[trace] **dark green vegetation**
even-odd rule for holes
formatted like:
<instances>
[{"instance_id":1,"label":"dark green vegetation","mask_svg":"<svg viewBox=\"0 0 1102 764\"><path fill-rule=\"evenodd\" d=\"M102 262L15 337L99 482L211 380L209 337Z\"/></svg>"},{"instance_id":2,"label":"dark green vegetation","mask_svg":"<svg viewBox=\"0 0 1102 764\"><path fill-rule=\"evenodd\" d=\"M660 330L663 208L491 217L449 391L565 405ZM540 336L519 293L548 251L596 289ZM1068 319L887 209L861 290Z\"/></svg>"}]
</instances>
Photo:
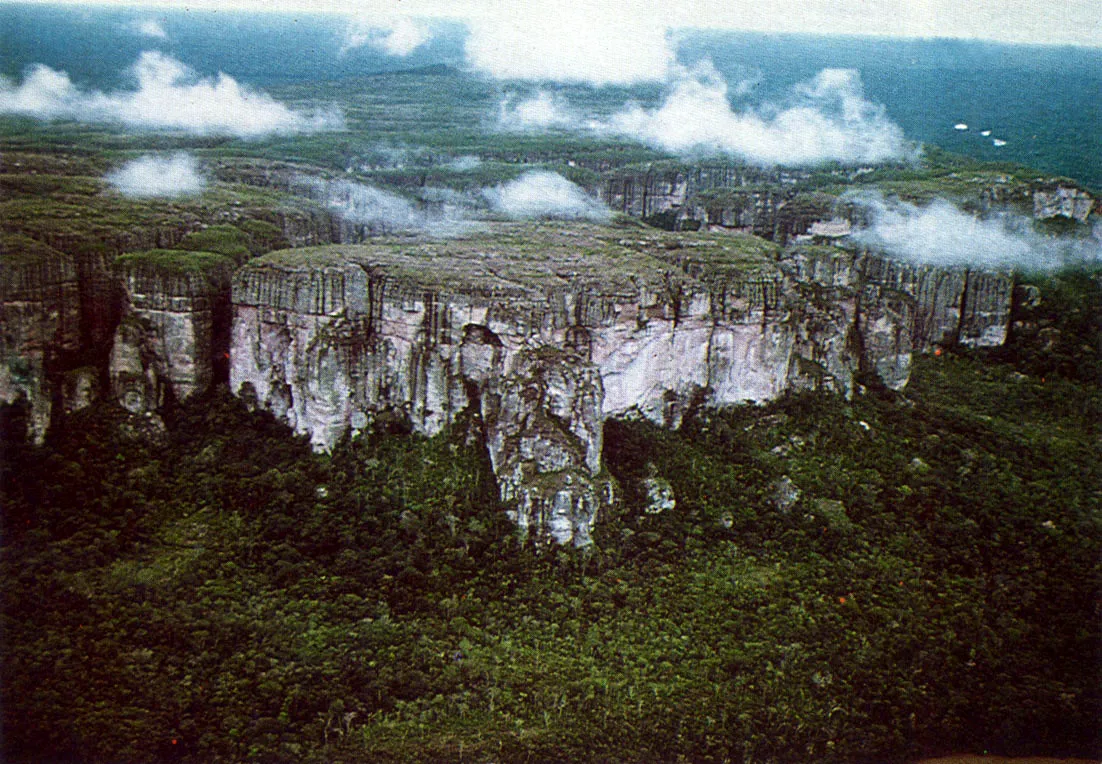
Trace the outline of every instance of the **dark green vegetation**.
<instances>
[{"instance_id":1,"label":"dark green vegetation","mask_svg":"<svg viewBox=\"0 0 1102 764\"><path fill-rule=\"evenodd\" d=\"M612 293L634 295L643 283L657 289L668 287L671 268L680 268L702 280L736 281L776 277L778 247L762 239L742 234L703 234L687 236L660 231L644 226L634 229L577 223L547 222L487 223L460 237L440 240L390 238L359 245L339 244L281 250L267 254L252 265L284 268L331 266L343 267L353 262L383 270L389 278L406 281L411 288L508 293L518 300L525 296L544 303L548 291L565 288L575 282L591 282Z\"/></svg>"},{"instance_id":2,"label":"dark green vegetation","mask_svg":"<svg viewBox=\"0 0 1102 764\"><path fill-rule=\"evenodd\" d=\"M155 249L124 254L118 257L115 262L119 265L128 268L146 269L169 274L205 274L216 270L229 271L232 267L232 260L226 256L212 252L192 251L181 249Z\"/></svg>"},{"instance_id":3,"label":"dark green vegetation","mask_svg":"<svg viewBox=\"0 0 1102 764\"><path fill-rule=\"evenodd\" d=\"M1082 267L1057 274L1037 274L1024 278L1025 283L1035 289L1042 299L1020 301L1012 317L1012 336L1007 346L995 354L998 358L1012 361L1028 373L1041 377L1056 374L1102 386L1102 272L1097 268Z\"/></svg>"},{"instance_id":4,"label":"dark green vegetation","mask_svg":"<svg viewBox=\"0 0 1102 764\"><path fill-rule=\"evenodd\" d=\"M156 446L136 440L109 410L84 411L42 449L8 446L3 473L3 712L5 761L484 761L888 761L964 748L1009 753L1102 755L1098 595L1102 592L1099 449L1102 405L1096 380L1051 360L1044 338L1003 351L1003 361L959 355L920 358L906 397L869 390L849 403L820 395L793 396L766 406L696 413L678 433L636 423L608 423L604 460L623 488L623 511L600 522L597 547L588 553L525 548L513 538L481 451L465 439L466 426L432 440L379 430L319 457L271 418L221 394L184 406ZM1060 335L1098 317L1096 274L1049 283L1031 319ZM673 483L678 507L658 516L643 513L640 480L654 472ZM785 476L801 491L797 502L777 502ZM1064 299L1085 307L1086 318L1057 316Z\"/></svg>"},{"instance_id":5,"label":"dark green vegetation","mask_svg":"<svg viewBox=\"0 0 1102 764\"><path fill-rule=\"evenodd\" d=\"M59 253L50 247L22 234L11 234L0 231L0 264L5 268L34 267L43 265L60 257Z\"/></svg>"}]
</instances>

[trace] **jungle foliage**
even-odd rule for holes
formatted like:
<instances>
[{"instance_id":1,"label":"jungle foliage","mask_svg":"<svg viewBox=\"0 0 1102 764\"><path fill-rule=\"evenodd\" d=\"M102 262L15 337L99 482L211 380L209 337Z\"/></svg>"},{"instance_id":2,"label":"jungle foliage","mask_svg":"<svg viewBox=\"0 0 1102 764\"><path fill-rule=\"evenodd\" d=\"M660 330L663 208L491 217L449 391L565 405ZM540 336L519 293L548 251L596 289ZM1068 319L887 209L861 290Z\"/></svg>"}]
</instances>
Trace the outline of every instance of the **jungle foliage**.
<instances>
[{"instance_id":1,"label":"jungle foliage","mask_svg":"<svg viewBox=\"0 0 1102 764\"><path fill-rule=\"evenodd\" d=\"M623 511L601 519L596 548L583 552L521 544L501 508L483 452L465 437L475 422L430 439L380 429L318 456L273 419L222 393L181 407L160 443L137 440L114 411L86 410L44 447L16 446L5 436L2 551L4 761L184 761L887 761L960 749L1096 756L1102 754L1098 595L1101 590L1098 450L1102 405L1095 383L1053 370L1043 378L1012 364L948 354L920 359L906 396L868 390L849 401L810 393L768 404L698 412L676 433L639 422L608 422L604 460L622 487ZM656 473L676 491L677 508L656 516L643 513L641 479ZM794 503L777 495L785 482L800 492Z\"/></svg>"}]
</instances>

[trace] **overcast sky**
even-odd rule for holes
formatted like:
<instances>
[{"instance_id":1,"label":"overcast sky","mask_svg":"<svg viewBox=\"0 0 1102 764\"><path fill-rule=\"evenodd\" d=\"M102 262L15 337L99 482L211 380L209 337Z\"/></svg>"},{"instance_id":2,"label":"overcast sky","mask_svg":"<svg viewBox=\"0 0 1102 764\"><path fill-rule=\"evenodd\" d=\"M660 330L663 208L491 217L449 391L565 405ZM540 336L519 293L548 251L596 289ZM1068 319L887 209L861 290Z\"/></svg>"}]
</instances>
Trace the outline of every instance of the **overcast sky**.
<instances>
[{"instance_id":1,"label":"overcast sky","mask_svg":"<svg viewBox=\"0 0 1102 764\"><path fill-rule=\"evenodd\" d=\"M627 23L684 27L826 34L849 34L906 37L948 37L1044 44L1070 44L1102 47L1102 0L675 0L461 0L146 0L142 2L107 0L91 3L74 0L61 0L64 4L129 6L148 8L314 12L337 13L363 18L394 15L478 20L482 22L523 24L529 16L553 15L559 18L597 13L612 19L631 19Z\"/></svg>"}]
</instances>

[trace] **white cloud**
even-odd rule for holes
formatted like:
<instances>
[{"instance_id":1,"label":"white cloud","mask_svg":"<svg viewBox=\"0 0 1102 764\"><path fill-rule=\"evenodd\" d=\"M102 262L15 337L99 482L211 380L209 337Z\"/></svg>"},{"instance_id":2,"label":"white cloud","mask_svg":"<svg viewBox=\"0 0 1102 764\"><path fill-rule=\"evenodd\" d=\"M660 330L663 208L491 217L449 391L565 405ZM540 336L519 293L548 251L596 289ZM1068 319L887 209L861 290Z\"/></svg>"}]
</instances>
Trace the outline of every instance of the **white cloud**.
<instances>
[{"instance_id":1,"label":"white cloud","mask_svg":"<svg viewBox=\"0 0 1102 764\"><path fill-rule=\"evenodd\" d=\"M310 132L341 127L344 121L336 111L308 114L291 109L264 93L242 85L224 72L213 78L203 78L177 60L160 52L146 51L130 70L138 89L107 92L81 90L72 83L67 74L39 64L31 68L19 86L0 77L0 113L16 113L43 119L72 119L82 121L121 123L129 127L180 130L198 134L222 134L251 137L275 133Z\"/></svg>"},{"instance_id":2,"label":"white cloud","mask_svg":"<svg viewBox=\"0 0 1102 764\"><path fill-rule=\"evenodd\" d=\"M732 154L755 163L797 165L812 164L833 160L847 162L875 162L905 158L913 154L900 128L888 118L883 107L865 100L857 71L841 69L823 69L815 78L796 87L791 103L736 111L730 103L727 85L710 65L676 80L662 105L653 109L633 104L605 121L589 123L594 130L630 138L676 153L700 152Z\"/></svg>"},{"instance_id":3,"label":"white cloud","mask_svg":"<svg viewBox=\"0 0 1102 764\"><path fill-rule=\"evenodd\" d=\"M524 219L552 218L557 219L607 221L610 217L610 212L602 203L586 194L584 190L556 173L545 171L533 171L505 184L484 190L483 194L493 209L511 218Z\"/></svg>"},{"instance_id":4,"label":"white cloud","mask_svg":"<svg viewBox=\"0 0 1102 764\"><path fill-rule=\"evenodd\" d=\"M407 56L431 39L431 28L424 22L406 17L394 17L390 18L360 19L351 22L346 30L342 47L342 52L367 45L393 56L402 57Z\"/></svg>"},{"instance_id":5,"label":"white cloud","mask_svg":"<svg viewBox=\"0 0 1102 764\"><path fill-rule=\"evenodd\" d=\"M128 197L167 197L193 195L201 192L207 183L199 168L198 162L193 156L183 153L168 156L147 155L131 161L105 176L105 180L114 188Z\"/></svg>"},{"instance_id":6,"label":"white cloud","mask_svg":"<svg viewBox=\"0 0 1102 764\"><path fill-rule=\"evenodd\" d=\"M468 64L475 70L499 79L546 80L589 83L595 86L665 80L674 61L673 49L667 37L665 21L646 11L638 0L607 0L603 2L588 2L584 0L532 0L524 3L502 5L499 12L468 20L469 35L465 47Z\"/></svg>"},{"instance_id":7,"label":"white cloud","mask_svg":"<svg viewBox=\"0 0 1102 764\"><path fill-rule=\"evenodd\" d=\"M161 24L156 19L136 19L129 24L130 31L143 36L160 39L167 39L168 36Z\"/></svg>"},{"instance_id":8,"label":"white cloud","mask_svg":"<svg viewBox=\"0 0 1102 764\"><path fill-rule=\"evenodd\" d=\"M906 140L901 129L889 119L884 108L865 99L858 72L846 69L824 69L811 80L796 86L788 102L737 110L730 104L731 89L708 60L691 69L675 66L673 79L662 105L649 108L633 102L608 118L582 117L560 97L542 90L520 102L511 94L500 102L497 126L503 130L571 129L632 139L670 152L682 154L730 154L758 164L809 165L833 160L845 162L877 162L914 157L915 150ZM752 91L753 83L740 82L734 88L736 96Z\"/></svg>"},{"instance_id":9,"label":"white cloud","mask_svg":"<svg viewBox=\"0 0 1102 764\"><path fill-rule=\"evenodd\" d=\"M1049 45L1071 44L1097 48L1102 37L1102 20L1096 0L1061 0L1055 3L1032 0L926 0L911 2L892 0L681 0L675 7L659 0L602 0L593 7L614 5L621 14L648 17L671 27L833 35L867 35L913 38L945 37ZM491 24L524 14L530 2L507 3L500 0L334 0L188 0L188 8L221 11L233 9L261 12L326 13L344 15L393 14L397 5L408 16L428 18L469 19ZM181 0L141 0L141 6L178 9ZM573 12L584 13L588 7L576 0L567 0L561 4L563 15ZM37 3L88 6L88 0L25 0ZM97 0L101 5L134 6L134 0Z\"/></svg>"},{"instance_id":10,"label":"white cloud","mask_svg":"<svg viewBox=\"0 0 1102 764\"><path fill-rule=\"evenodd\" d=\"M1102 244L1096 239L1077 239L1043 236L1035 232L1030 219L1007 214L986 218L979 218L943 200L937 200L925 207L874 196L859 196L852 199L867 209L871 219L869 227L859 230L851 236L853 240L882 250L902 260L930 265L1004 269L1046 270L1077 262L1102 262Z\"/></svg>"},{"instance_id":11,"label":"white cloud","mask_svg":"<svg viewBox=\"0 0 1102 764\"><path fill-rule=\"evenodd\" d=\"M499 105L498 125L500 129L511 131L520 131L578 127L580 119L565 102L548 92L541 90L534 95L518 101L516 94L508 94Z\"/></svg>"},{"instance_id":12,"label":"white cloud","mask_svg":"<svg viewBox=\"0 0 1102 764\"><path fill-rule=\"evenodd\" d=\"M475 155L463 155L454 159L448 163L448 167L453 170L461 172L468 172L477 169L482 163L481 158Z\"/></svg>"}]
</instances>

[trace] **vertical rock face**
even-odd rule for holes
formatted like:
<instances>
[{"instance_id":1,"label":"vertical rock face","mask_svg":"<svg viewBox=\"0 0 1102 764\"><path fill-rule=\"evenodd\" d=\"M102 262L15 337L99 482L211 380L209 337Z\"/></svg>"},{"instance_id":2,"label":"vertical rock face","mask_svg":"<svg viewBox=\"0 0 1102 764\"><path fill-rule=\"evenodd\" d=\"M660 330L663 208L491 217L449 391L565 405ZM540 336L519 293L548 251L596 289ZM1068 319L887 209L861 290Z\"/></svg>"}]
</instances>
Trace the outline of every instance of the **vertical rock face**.
<instances>
[{"instance_id":1,"label":"vertical rock face","mask_svg":"<svg viewBox=\"0 0 1102 764\"><path fill-rule=\"evenodd\" d=\"M965 290L962 300L962 312L958 340L961 344L971 347L994 347L1002 345L1007 339L1014 288L1013 276L1009 273L987 272L971 270L967 272Z\"/></svg>"},{"instance_id":2,"label":"vertical rock face","mask_svg":"<svg viewBox=\"0 0 1102 764\"><path fill-rule=\"evenodd\" d=\"M595 189L602 201L613 210L637 217L662 221L670 228L717 227L740 230L773 239L778 224L778 212L795 192L770 187L807 178L807 174L796 171L779 171L743 166L666 167L658 165L642 170L624 170L613 173Z\"/></svg>"},{"instance_id":3,"label":"vertical rock face","mask_svg":"<svg viewBox=\"0 0 1102 764\"><path fill-rule=\"evenodd\" d=\"M602 389L600 371L576 350L545 347L516 354L513 367L489 387L482 399L482 413L487 435L487 447L503 501L515 508L509 513L523 533L544 531L556 543L584 546L591 542L591 529L602 508L612 504L615 490L612 479L601 474L602 421Z\"/></svg>"},{"instance_id":4,"label":"vertical rock face","mask_svg":"<svg viewBox=\"0 0 1102 764\"><path fill-rule=\"evenodd\" d=\"M1055 185L1055 187L1035 189L1032 196L1033 206L1033 217L1040 219L1044 219L1062 216L1085 223L1094 208L1095 201L1089 193L1075 187Z\"/></svg>"},{"instance_id":5,"label":"vertical rock face","mask_svg":"<svg viewBox=\"0 0 1102 764\"><path fill-rule=\"evenodd\" d=\"M791 389L827 389L849 396L858 372L874 373L896 390L907 383L912 353L950 336L993 345L1004 335L1010 300L1010 280L996 274L951 273L901 266L874 257L821 247L787 253L751 237L626 233L611 228L512 225L488 235L444 242L390 240L369 246L328 247L277 253L251 263L234 276L231 389L276 413L321 450L385 412L401 412L420 433L435 434L465 411L478 414L503 500L523 530L563 543L588 544L593 523L616 492L600 465L602 423L607 417L640 416L675 427L691 406L770 400Z\"/></svg>"},{"instance_id":6,"label":"vertical rock face","mask_svg":"<svg viewBox=\"0 0 1102 764\"><path fill-rule=\"evenodd\" d=\"M179 402L208 389L214 380L216 354L229 352L224 336L220 347L216 340L218 324L229 325L228 295L231 275L231 262L218 257L213 264L200 270L181 272L166 264L158 264L156 250L138 263L124 263L119 268L124 289L124 314L115 333L109 364L112 393L122 406L133 413L162 408L168 396ZM167 251L163 257L194 257L193 253L174 253Z\"/></svg>"},{"instance_id":7,"label":"vertical rock face","mask_svg":"<svg viewBox=\"0 0 1102 764\"><path fill-rule=\"evenodd\" d=\"M24 402L29 408L29 435L37 444L43 441L54 411L54 403L61 391L61 357L78 350L80 342L80 304L76 265L73 258L28 238L17 235L4 235L0 241L0 255L3 265L0 272L0 403L9 404Z\"/></svg>"}]
</instances>

